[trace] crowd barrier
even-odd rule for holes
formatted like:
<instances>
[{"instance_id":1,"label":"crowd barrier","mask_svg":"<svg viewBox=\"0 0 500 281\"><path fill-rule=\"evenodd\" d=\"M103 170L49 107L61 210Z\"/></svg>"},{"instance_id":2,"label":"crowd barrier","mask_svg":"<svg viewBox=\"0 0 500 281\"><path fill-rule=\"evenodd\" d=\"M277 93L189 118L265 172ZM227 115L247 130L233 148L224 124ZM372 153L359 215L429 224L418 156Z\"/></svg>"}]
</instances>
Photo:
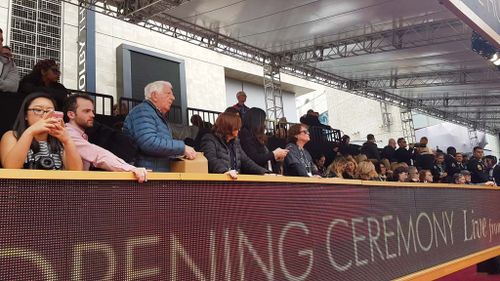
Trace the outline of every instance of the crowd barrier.
<instances>
[{"instance_id":1,"label":"crowd barrier","mask_svg":"<svg viewBox=\"0 0 500 281\"><path fill-rule=\"evenodd\" d=\"M0 280L268 280L430 280L500 255L500 190L491 187L432 184L365 182L355 180L299 178L272 176L242 176L237 180L230 180L224 175L200 174L150 173L148 183L135 183L132 173L11 170L3 169L0 173Z\"/></svg>"}]
</instances>

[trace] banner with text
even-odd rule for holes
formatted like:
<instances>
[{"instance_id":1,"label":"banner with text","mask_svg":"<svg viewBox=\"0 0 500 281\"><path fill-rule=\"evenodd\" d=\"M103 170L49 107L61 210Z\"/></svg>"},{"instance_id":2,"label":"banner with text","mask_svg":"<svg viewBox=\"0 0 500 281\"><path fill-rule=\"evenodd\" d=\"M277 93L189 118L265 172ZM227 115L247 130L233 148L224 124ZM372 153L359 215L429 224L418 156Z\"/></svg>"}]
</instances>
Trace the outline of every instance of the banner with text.
<instances>
[{"instance_id":1,"label":"banner with text","mask_svg":"<svg viewBox=\"0 0 500 281\"><path fill-rule=\"evenodd\" d=\"M387 280L402 276L476 252L500 245L500 191L490 190L400 187L377 187L317 184L177 181L153 181L143 184L125 181L91 181L27 180L1 180L0 187L0 280L226 280Z\"/></svg>"}]
</instances>

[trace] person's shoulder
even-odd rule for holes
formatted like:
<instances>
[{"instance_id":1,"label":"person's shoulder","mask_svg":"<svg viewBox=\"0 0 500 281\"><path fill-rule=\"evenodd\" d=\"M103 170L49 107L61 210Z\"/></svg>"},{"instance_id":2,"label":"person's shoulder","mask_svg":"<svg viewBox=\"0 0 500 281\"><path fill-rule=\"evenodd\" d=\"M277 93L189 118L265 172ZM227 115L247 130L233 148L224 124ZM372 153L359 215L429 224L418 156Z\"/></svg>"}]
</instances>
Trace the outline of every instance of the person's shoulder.
<instances>
[{"instance_id":1,"label":"person's shoulder","mask_svg":"<svg viewBox=\"0 0 500 281\"><path fill-rule=\"evenodd\" d=\"M11 130L10 130L6 132L2 135L1 139L3 140L6 139L10 139L14 138L14 139L16 138L15 133L15 131Z\"/></svg>"}]
</instances>

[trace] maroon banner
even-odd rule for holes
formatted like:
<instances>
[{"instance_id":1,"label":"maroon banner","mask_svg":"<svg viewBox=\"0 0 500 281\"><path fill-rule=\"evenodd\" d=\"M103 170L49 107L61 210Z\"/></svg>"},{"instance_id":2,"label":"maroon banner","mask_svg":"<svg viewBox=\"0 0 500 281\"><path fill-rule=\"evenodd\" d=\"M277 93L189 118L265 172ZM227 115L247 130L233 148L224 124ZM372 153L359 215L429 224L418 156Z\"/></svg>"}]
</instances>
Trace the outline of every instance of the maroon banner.
<instances>
[{"instance_id":1,"label":"maroon banner","mask_svg":"<svg viewBox=\"0 0 500 281\"><path fill-rule=\"evenodd\" d=\"M493 190L400 187L376 187L316 184L227 182L153 181L143 184L125 181L1 180L0 188L0 280L289 280L387 280L402 276L476 252L500 245L500 192Z\"/></svg>"}]
</instances>

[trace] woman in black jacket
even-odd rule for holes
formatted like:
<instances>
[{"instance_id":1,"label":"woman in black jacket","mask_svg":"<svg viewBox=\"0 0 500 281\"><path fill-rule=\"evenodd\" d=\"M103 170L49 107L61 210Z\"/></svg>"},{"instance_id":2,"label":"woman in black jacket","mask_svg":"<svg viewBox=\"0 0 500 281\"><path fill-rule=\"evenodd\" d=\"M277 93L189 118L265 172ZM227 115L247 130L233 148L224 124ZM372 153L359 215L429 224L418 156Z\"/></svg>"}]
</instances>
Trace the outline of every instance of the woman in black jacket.
<instances>
[{"instance_id":1,"label":"woman in black jacket","mask_svg":"<svg viewBox=\"0 0 500 281\"><path fill-rule=\"evenodd\" d=\"M264 168L271 170L275 173L280 173L280 166L278 162L283 161L289 151L281 148L277 148L273 151L269 151L266 145L267 141L267 137L265 134L265 127L266 113L260 108L253 107L247 111L243 118L243 126L239 133L239 138L241 146L245 152L255 163Z\"/></svg>"},{"instance_id":2,"label":"woman in black jacket","mask_svg":"<svg viewBox=\"0 0 500 281\"><path fill-rule=\"evenodd\" d=\"M241 119L237 114L225 112L219 115L213 128L212 132L203 136L201 144L201 150L207 159L210 173L222 173L230 175L233 179L237 178L238 173L259 174L269 173L270 171L258 165L251 159L246 154L241 147L237 138L239 130L241 126Z\"/></svg>"},{"instance_id":3,"label":"woman in black jacket","mask_svg":"<svg viewBox=\"0 0 500 281\"><path fill-rule=\"evenodd\" d=\"M56 102L56 110L61 111L66 97L68 96L69 92L62 84L58 82L60 75L60 71L59 67L55 61L51 59L45 59L37 62L32 71L20 81L18 92L27 95L36 92L41 92L49 94Z\"/></svg>"}]
</instances>

